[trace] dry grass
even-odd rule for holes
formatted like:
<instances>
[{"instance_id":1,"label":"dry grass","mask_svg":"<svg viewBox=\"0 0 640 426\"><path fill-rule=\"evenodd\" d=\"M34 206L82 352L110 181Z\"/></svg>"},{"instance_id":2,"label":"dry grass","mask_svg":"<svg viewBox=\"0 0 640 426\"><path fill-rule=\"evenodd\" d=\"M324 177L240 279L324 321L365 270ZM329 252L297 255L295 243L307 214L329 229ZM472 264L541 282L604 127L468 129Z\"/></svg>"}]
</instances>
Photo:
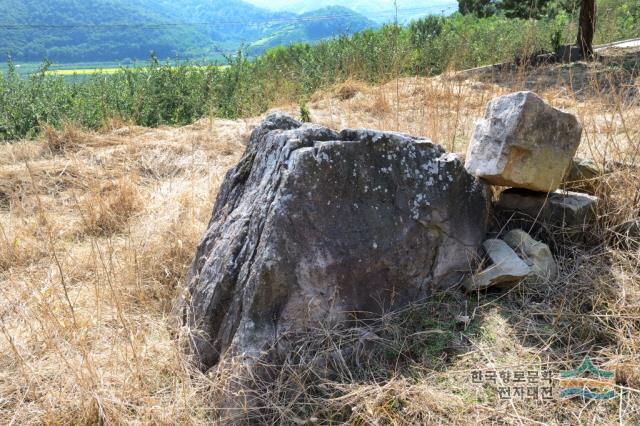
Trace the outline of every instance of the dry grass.
<instances>
[{"instance_id":1,"label":"dry grass","mask_svg":"<svg viewBox=\"0 0 640 426\"><path fill-rule=\"evenodd\" d=\"M285 424L527 424L634 424L640 416L640 252L619 243L617 225L640 215L640 177L631 165L637 165L640 146L640 100L636 83L602 85L615 79L603 70L578 65L500 75L449 76L401 79L373 89L350 81L326 94L318 94L309 105L313 119L330 127L374 127L428 136L451 151L464 152L474 122L490 98L511 90L534 87L553 104L575 111L586 130L580 153L602 164L614 162L619 165L596 185L602 201L598 226L591 230L598 244L577 245L557 234L553 243L562 272L555 282L527 282L508 292L465 295L455 290L437 296L432 301L354 328L333 324L293 337L297 351L251 377L232 359L205 375L191 369L182 357L180 337L170 334L170 305L207 223L215 193L227 169L238 160L253 121L204 121L182 128L144 129L114 121L100 133L88 133L68 125L61 131L48 130L41 141L0 146L0 424L209 424L213 422ZM618 398L610 402L499 400L497 385L471 383L472 369L498 371L572 368L588 353L604 368L618 372ZM222 398L223 389L237 391L251 379L256 391ZM567 85L567 81L580 81L581 87Z\"/></svg>"},{"instance_id":2,"label":"dry grass","mask_svg":"<svg viewBox=\"0 0 640 426\"><path fill-rule=\"evenodd\" d=\"M366 92L368 88L367 84L363 82L351 79L348 80L336 85L333 90L335 97L340 100L345 101L353 98L359 93Z\"/></svg>"},{"instance_id":3,"label":"dry grass","mask_svg":"<svg viewBox=\"0 0 640 426\"><path fill-rule=\"evenodd\" d=\"M82 140L85 136L81 130L71 123L66 122L62 124L62 129L58 130L48 124L43 127L43 137L42 139L45 145L53 154L64 153L72 150L78 147L82 142Z\"/></svg>"},{"instance_id":4,"label":"dry grass","mask_svg":"<svg viewBox=\"0 0 640 426\"><path fill-rule=\"evenodd\" d=\"M141 198L138 193L139 189L135 183L136 177L126 176L115 182L110 182L92 190L80 203L80 211L82 215L83 227L81 232L92 236L107 236L122 231L132 216L139 211L142 205Z\"/></svg>"},{"instance_id":5,"label":"dry grass","mask_svg":"<svg viewBox=\"0 0 640 426\"><path fill-rule=\"evenodd\" d=\"M3 336L0 353L0 424L132 423L159 424L187 423L205 418L206 394L199 391L208 385L203 378L187 369L168 329L168 314L175 287L183 275L210 212L212 201L224 171L237 160L249 130L244 122L197 123L182 129L118 129L102 134L85 133L75 128L72 138L44 135L45 140L1 147L0 190L7 198L0 208L0 295L2 302L0 326ZM59 149L49 149L50 140L63 140Z\"/></svg>"}]
</instances>

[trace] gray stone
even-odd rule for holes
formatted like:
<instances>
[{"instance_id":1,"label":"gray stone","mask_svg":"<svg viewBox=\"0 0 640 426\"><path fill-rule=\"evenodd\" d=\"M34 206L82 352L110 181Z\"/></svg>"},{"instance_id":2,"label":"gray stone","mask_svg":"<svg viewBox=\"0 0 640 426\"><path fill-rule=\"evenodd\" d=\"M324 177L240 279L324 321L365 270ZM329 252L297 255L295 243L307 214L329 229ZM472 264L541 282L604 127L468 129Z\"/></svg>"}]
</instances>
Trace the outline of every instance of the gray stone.
<instances>
[{"instance_id":1,"label":"gray stone","mask_svg":"<svg viewBox=\"0 0 640 426\"><path fill-rule=\"evenodd\" d=\"M531 269L531 273L539 278L546 280L549 279L551 280L556 278L558 271L557 265L554 259L550 249L547 245L534 239L526 232L522 230L516 229L506 233L503 239L527 264Z\"/></svg>"},{"instance_id":2,"label":"gray stone","mask_svg":"<svg viewBox=\"0 0 640 426\"><path fill-rule=\"evenodd\" d=\"M599 184L599 180L605 173L605 168L591 160L580 158L574 158L572 161L563 181L562 187L563 189L589 193L590 194L595 194Z\"/></svg>"},{"instance_id":3,"label":"gray stone","mask_svg":"<svg viewBox=\"0 0 640 426\"><path fill-rule=\"evenodd\" d=\"M274 113L255 129L242 159L227 175L218 195L208 228L197 250L185 287L174 307L183 326L191 330L191 352L196 363L204 370L216 364L224 354L245 355L247 360L261 355L287 353L288 336L324 322L339 322L353 317L354 313L377 313L401 307L429 296L435 288L456 285L471 268L486 231L489 206L489 191L486 185L466 172L458 158L428 141L396 133L383 133L366 130L345 130L340 133L312 124L302 124L287 116Z\"/></svg>"},{"instance_id":4,"label":"gray stone","mask_svg":"<svg viewBox=\"0 0 640 426\"><path fill-rule=\"evenodd\" d=\"M565 63L578 61L584 58L582 50L579 45L561 45L555 55L556 59L561 62Z\"/></svg>"},{"instance_id":5,"label":"gray stone","mask_svg":"<svg viewBox=\"0 0 640 426\"><path fill-rule=\"evenodd\" d=\"M495 239L491 239L484 242L483 246L492 263L488 268L465 280L464 285L467 291L475 291L484 289L495 286L514 286L531 273L531 269L515 252L508 244L501 240Z\"/></svg>"},{"instance_id":6,"label":"gray stone","mask_svg":"<svg viewBox=\"0 0 640 426\"><path fill-rule=\"evenodd\" d=\"M560 185L580 142L582 129L574 115L553 108L532 92L518 92L494 99L488 104L484 118L478 122L468 150L465 167L472 174L494 185L505 186L548 192L556 190Z\"/></svg>"},{"instance_id":7,"label":"gray stone","mask_svg":"<svg viewBox=\"0 0 640 426\"><path fill-rule=\"evenodd\" d=\"M599 200L598 197L586 194L564 191L557 191L549 194L519 189L507 189L500 194L495 206L498 213L507 214L514 212L525 215L530 219L534 219L539 222L566 228L581 228L592 223L595 219L595 209Z\"/></svg>"}]
</instances>

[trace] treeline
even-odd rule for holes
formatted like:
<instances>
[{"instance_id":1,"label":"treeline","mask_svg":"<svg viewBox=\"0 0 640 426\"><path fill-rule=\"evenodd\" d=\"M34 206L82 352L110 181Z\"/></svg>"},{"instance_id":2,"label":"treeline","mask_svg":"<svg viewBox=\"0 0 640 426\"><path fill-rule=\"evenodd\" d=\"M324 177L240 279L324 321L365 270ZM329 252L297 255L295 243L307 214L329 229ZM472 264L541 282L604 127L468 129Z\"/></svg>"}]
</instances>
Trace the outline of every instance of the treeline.
<instances>
[{"instance_id":1,"label":"treeline","mask_svg":"<svg viewBox=\"0 0 640 426\"><path fill-rule=\"evenodd\" d=\"M424 18L406 27L389 25L377 30L369 30L312 45L302 44L274 48L250 61L240 54L228 58L229 65L225 67L161 63L155 58L143 69L123 69L114 75L95 75L81 82L71 82L61 77L47 74L47 64L38 72L26 78L20 77L11 66L7 74L0 78L0 139L10 140L37 135L43 124L58 126L67 121L89 128L99 128L109 119L115 117L144 126L183 125L208 115L230 118L256 115L281 102L305 101L313 92L349 78L378 83L403 75L434 75L449 69L463 69L501 61L543 50L551 51L557 44L575 39L575 18L570 14L561 11L552 18L538 19L512 19L497 15L481 18L471 14ZM640 12L635 2L608 1L609 8L600 8L597 43L640 35Z\"/></svg>"}]
</instances>

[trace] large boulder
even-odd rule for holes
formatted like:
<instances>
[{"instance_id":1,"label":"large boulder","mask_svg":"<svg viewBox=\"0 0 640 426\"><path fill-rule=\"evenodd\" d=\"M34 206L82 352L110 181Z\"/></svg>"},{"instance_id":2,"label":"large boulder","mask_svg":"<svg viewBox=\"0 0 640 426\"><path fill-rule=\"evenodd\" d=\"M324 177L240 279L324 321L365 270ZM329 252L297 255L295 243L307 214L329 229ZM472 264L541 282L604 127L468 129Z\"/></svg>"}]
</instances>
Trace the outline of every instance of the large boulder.
<instances>
[{"instance_id":1,"label":"large boulder","mask_svg":"<svg viewBox=\"0 0 640 426\"><path fill-rule=\"evenodd\" d=\"M533 92L518 92L493 99L487 106L484 119L478 121L466 158L466 169L472 174L483 179L492 184L548 192L555 191L560 185L580 143L582 129L575 116L556 109L547 104Z\"/></svg>"},{"instance_id":2,"label":"large boulder","mask_svg":"<svg viewBox=\"0 0 640 426\"><path fill-rule=\"evenodd\" d=\"M340 133L316 125L302 124L283 114L269 116L252 134L247 150L237 166L228 173L219 193L208 228L197 250L187 281L176 306L183 324L191 330L192 353L202 369L210 368L226 353L251 357L286 350L287 335L321 323L346 320L356 313L375 313L400 307L429 296L435 288L458 283L471 268L485 233L489 206L489 193L486 185L467 173L458 158L428 141L399 134L360 130L345 130Z\"/></svg>"}]
</instances>

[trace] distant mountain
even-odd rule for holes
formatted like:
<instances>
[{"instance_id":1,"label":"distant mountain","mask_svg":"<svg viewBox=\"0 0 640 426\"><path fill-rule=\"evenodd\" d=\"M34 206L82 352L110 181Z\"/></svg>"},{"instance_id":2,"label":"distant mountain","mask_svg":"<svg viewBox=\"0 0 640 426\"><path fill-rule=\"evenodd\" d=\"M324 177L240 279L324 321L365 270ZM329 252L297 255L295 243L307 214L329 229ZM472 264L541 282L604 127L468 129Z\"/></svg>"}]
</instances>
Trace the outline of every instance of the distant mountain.
<instances>
[{"instance_id":1,"label":"distant mountain","mask_svg":"<svg viewBox=\"0 0 640 426\"><path fill-rule=\"evenodd\" d=\"M40 61L44 58L60 61L103 61L128 58L148 58L150 51L155 50L161 57L169 57L180 53L189 54L198 46L206 46L210 39L189 28L178 27L166 28L156 27L166 21L166 16L150 8L145 9L125 1L107 0L0 0L0 55L12 55L15 60L26 61Z\"/></svg>"},{"instance_id":2,"label":"distant mountain","mask_svg":"<svg viewBox=\"0 0 640 426\"><path fill-rule=\"evenodd\" d=\"M370 19L379 23L393 21L396 16L396 6L397 4L398 20L404 22L431 14L452 13L458 9L458 2L454 0L396 0L379 0L373 1L367 0L246 0L255 5L277 11L288 11L302 13L322 7L339 6L344 6L365 16Z\"/></svg>"},{"instance_id":3,"label":"distant mountain","mask_svg":"<svg viewBox=\"0 0 640 426\"><path fill-rule=\"evenodd\" d=\"M319 40L343 34L348 34L379 26L375 23L365 19L360 15L353 11L344 7L332 6L299 15L298 20L294 24L284 25L277 31L267 34L261 39L252 44L253 51L258 51L279 45L284 45L301 40Z\"/></svg>"},{"instance_id":4,"label":"distant mountain","mask_svg":"<svg viewBox=\"0 0 640 426\"><path fill-rule=\"evenodd\" d=\"M0 55L10 55L17 61L39 61L45 58L60 62L116 61L126 59L147 59L152 50L161 58L179 57L188 58L211 56L222 51L229 52L243 46L254 54L275 45L297 41L315 41L338 34L349 33L376 26L376 23L353 11L342 7L330 7L298 14L292 12L268 10L240 0L6 0L0 0Z\"/></svg>"},{"instance_id":5,"label":"distant mountain","mask_svg":"<svg viewBox=\"0 0 640 426\"><path fill-rule=\"evenodd\" d=\"M191 26L192 29L207 35L214 41L224 41L250 43L280 29L288 21L297 18L297 14L290 12L277 12L256 6L240 0L150 0L130 0L129 3L137 4L138 7L144 10L154 10L173 22L184 22L202 24Z\"/></svg>"},{"instance_id":6,"label":"distant mountain","mask_svg":"<svg viewBox=\"0 0 640 426\"><path fill-rule=\"evenodd\" d=\"M161 12L171 14L186 22L204 22L213 24L209 26L202 26L200 29L217 41L265 46L265 39L275 40L278 44L296 41L313 41L348 32L354 32L377 26L374 22L355 12L344 7L313 8L303 13L281 12L261 8L241 0L181 0L178 8L175 1L165 0L152 2ZM134 0L147 9L151 0Z\"/></svg>"}]
</instances>

